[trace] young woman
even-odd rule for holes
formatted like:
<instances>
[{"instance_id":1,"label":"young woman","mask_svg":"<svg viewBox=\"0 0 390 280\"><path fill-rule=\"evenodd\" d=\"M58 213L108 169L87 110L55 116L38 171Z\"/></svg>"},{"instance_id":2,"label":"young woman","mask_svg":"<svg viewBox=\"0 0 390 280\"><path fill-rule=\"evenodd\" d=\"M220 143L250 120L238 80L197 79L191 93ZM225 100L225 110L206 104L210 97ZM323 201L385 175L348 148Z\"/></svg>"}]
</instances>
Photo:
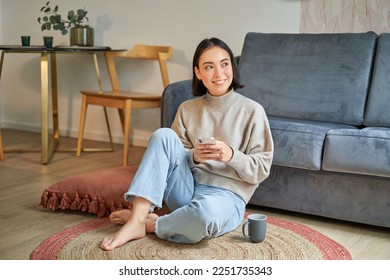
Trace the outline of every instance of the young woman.
<instances>
[{"instance_id":1,"label":"young woman","mask_svg":"<svg viewBox=\"0 0 390 280\"><path fill-rule=\"evenodd\" d=\"M104 239L101 244L102 250L111 250L124 244L131 240L142 238L148 233L154 233L160 238L180 243L195 243L207 237L216 237L234 230L243 220L246 205L259 184L268 177L273 157L273 143L267 117L261 105L239 94L235 90L241 87L237 64L229 47L222 41L216 38L204 39L196 49L193 60L193 93L201 97L181 103L171 128L160 128L153 133L137 172L129 189L124 198L134 204L132 210L123 210L112 213L109 218L112 222L124 225L117 233ZM171 212L160 217L152 212L155 207L162 208L163 200ZM198 142L205 137L214 137L215 143L206 144Z\"/></svg>"}]
</instances>

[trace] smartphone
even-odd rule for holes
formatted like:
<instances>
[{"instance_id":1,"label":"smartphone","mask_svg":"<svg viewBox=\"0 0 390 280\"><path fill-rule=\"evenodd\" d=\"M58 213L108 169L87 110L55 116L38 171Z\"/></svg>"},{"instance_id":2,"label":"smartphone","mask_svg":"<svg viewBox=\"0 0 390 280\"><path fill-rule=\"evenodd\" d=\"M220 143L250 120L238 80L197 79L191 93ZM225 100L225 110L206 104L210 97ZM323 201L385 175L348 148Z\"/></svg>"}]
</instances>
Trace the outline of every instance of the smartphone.
<instances>
[{"instance_id":1,"label":"smartphone","mask_svg":"<svg viewBox=\"0 0 390 280\"><path fill-rule=\"evenodd\" d=\"M215 137L208 137L206 138L202 138L198 140L198 143L203 144L216 144L216 142L214 138Z\"/></svg>"}]
</instances>

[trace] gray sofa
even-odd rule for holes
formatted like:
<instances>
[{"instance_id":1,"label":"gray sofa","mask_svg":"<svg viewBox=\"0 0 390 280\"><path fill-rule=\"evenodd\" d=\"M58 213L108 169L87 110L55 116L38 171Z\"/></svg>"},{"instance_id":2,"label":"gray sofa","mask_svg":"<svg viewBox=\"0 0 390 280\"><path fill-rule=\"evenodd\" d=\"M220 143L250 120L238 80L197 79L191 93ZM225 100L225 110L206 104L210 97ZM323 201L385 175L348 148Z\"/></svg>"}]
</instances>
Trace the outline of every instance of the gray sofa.
<instances>
[{"instance_id":1,"label":"gray sofa","mask_svg":"<svg viewBox=\"0 0 390 280\"><path fill-rule=\"evenodd\" d=\"M384 227L390 227L390 34L369 33L319 34L276 34L250 33L246 35L239 61L239 67L244 88L240 89L240 93L262 104L268 114L275 146L274 159L270 177L263 182L252 197L250 204L287 210ZM163 127L170 127L180 102L193 98L190 79L170 84L163 92L161 119Z\"/></svg>"}]
</instances>

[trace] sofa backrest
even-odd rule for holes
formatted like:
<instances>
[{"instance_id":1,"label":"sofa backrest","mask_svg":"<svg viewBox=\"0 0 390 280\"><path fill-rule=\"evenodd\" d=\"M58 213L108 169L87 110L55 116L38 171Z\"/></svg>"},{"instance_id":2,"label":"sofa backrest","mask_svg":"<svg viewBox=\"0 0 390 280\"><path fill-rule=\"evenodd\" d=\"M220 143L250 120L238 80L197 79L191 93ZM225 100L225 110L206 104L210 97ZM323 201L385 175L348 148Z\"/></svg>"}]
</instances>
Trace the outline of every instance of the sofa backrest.
<instances>
[{"instance_id":1,"label":"sofa backrest","mask_svg":"<svg viewBox=\"0 0 390 280\"><path fill-rule=\"evenodd\" d=\"M180 104L187 100L192 99L197 97L193 95L192 86L192 80L184 80L172 83L167 86L164 90L162 94L161 107L161 127L171 127L172 124L176 115L176 113Z\"/></svg>"},{"instance_id":2,"label":"sofa backrest","mask_svg":"<svg viewBox=\"0 0 390 280\"><path fill-rule=\"evenodd\" d=\"M251 32L246 35L239 64L241 79L244 86L239 92L259 102L265 109L268 115L272 116L360 125L363 123L365 104L368 92L377 37L373 32L364 33L322 34L275 34L255 33Z\"/></svg>"},{"instance_id":3,"label":"sofa backrest","mask_svg":"<svg viewBox=\"0 0 390 280\"><path fill-rule=\"evenodd\" d=\"M365 117L364 124L368 126L381 126L390 127L390 33L382 33L379 37L374 67L373 72L373 76L367 103L366 113Z\"/></svg>"}]
</instances>

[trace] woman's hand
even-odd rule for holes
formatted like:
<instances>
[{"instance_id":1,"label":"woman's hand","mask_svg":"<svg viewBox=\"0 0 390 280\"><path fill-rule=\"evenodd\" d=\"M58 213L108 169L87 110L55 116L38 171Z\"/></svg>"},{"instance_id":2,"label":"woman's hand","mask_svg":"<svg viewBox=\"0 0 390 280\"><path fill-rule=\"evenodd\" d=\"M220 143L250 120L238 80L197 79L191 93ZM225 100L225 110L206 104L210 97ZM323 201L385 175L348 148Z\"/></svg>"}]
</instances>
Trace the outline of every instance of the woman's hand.
<instances>
[{"instance_id":1,"label":"woman's hand","mask_svg":"<svg viewBox=\"0 0 390 280\"><path fill-rule=\"evenodd\" d=\"M194 162L197 164L201 163L208 160L212 160L219 161L225 163L226 163L230 161L233 155L233 151L230 146L228 146L225 142L216 140L216 144L203 144L197 143L194 148L194 154L193 152Z\"/></svg>"}]
</instances>

